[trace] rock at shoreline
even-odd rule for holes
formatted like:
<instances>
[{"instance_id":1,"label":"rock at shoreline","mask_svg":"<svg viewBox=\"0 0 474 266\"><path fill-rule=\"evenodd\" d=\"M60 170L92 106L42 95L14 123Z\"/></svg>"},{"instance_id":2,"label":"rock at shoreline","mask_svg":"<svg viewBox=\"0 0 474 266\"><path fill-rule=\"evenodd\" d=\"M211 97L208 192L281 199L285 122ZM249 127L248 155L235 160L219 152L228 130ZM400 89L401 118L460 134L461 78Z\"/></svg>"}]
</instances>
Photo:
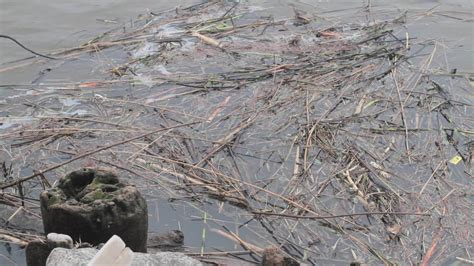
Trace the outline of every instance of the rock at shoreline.
<instances>
[{"instance_id":1,"label":"rock at shoreline","mask_svg":"<svg viewBox=\"0 0 474 266\"><path fill-rule=\"evenodd\" d=\"M134 253L133 260L131 266L157 265L178 266L199 266L204 265L199 261L181 253L164 252L160 252L155 254L138 253ZM57 248L52 251L47 260L46 265L49 266L61 266L65 265L72 266L86 266L99 250L92 248L71 249Z\"/></svg>"},{"instance_id":2,"label":"rock at shoreline","mask_svg":"<svg viewBox=\"0 0 474 266\"><path fill-rule=\"evenodd\" d=\"M261 265L264 266L296 266L300 265L298 262L291 258L286 256L285 255L279 248L272 246L266 247L263 253L263 256Z\"/></svg>"},{"instance_id":3,"label":"rock at shoreline","mask_svg":"<svg viewBox=\"0 0 474 266\"><path fill-rule=\"evenodd\" d=\"M40 197L41 209L45 232L47 234L52 232L70 235L75 242L86 242L96 245L104 243L114 235L120 236L129 248L137 252L146 252L146 248L148 224L148 217L146 201L135 187L122 183L115 174L107 170L88 168L72 172L61 179L56 187L42 193Z\"/></svg>"},{"instance_id":4,"label":"rock at shoreline","mask_svg":"<svg viewBox=\"0 0 474 266\"><path fill-rule=\"evenodd\" d=\"M73 241L70 236L63 234L51 233L47 235L46 242L41 240L36 240L32 241L27 245L25 253L26 253L26 261L28 266L44 266L48 257L50 253L53 249L58 247L70 249L73 248Z\"/></svg>"},{"instance_id":5,"label":"rock at shoreline","mask_svg":"<svg viewBox=\"0 0 474 266\"><path fill-rule=\"evenodd\" d=\"M184 235L182 231L178 230L174 230L162 234L154 233L150 233L148 239L148 248L154 249L158 249L160 251L182 251L184 243Z\"/></svg>"},{"instance_id":6,"label":"rock at shoreline","mask_svg":"<svg viewBox=\"0 0 474 266\"><path fill-rule=\"evenodd\" d=\"M48 257L49 253L50 255L51 250L46 242L39 240L35 240L30 242L29 242L25 249L26 257L26 262L28 266L44 266Z\"/></svg>"},{"instance_id":7,"label":"rock at shoreline","mask_svg":"<svg viewBox=\"0 0 474 266\"><path fill-rule=\"evenodd\" d=\"M47 243L49 248L51 248L51 250L57 247L59 247L71 249L73 248L73 241L71 237L67 235L64 234L50 233L47 236Z\"/></svg>"}]
</instances>

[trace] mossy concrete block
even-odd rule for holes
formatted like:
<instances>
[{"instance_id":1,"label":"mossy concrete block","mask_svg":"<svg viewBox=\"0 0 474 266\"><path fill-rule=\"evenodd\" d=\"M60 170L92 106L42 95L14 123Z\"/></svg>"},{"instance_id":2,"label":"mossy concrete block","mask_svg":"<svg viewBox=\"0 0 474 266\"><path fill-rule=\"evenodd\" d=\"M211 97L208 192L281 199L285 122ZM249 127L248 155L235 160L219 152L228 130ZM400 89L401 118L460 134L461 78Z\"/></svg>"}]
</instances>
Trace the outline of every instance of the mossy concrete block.
<instances>
[{"instance_id":1,"label":"mossy concrete block","mask_svg":"<svg viewBox=\"0 0 474 266\"><path fill-rule=\"evenodd\" d=\"M114 235L120 236L129 248L137 252L146 252L148 221L147 205L145 200L134 186L127 185L121 182L113 172L107 170L90 168L85 168L80 170L72 172L60 179L57 186L47 191L43 192L40 196L41 211L43 219L44 229L46 234L53 232L70 235L75 242L86 242L96 245L104 243Z\"/></svg>"}]
</instances>

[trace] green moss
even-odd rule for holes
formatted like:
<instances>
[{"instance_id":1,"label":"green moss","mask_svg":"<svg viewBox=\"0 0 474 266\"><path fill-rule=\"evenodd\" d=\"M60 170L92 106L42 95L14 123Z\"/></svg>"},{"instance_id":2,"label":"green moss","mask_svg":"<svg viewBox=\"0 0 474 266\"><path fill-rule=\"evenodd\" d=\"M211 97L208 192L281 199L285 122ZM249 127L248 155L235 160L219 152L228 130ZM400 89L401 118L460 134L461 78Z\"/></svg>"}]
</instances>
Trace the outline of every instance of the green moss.
<instances>
[{"instance_id":1,"label":"green moss","mask_svg":"<svg viewBox=\"0 0 474 266\"><path fill-rule=\"evenodd\" d=\"M48 194L49 198L48 196L47 206L53 206L51 205L62 203L63 201L60 196L61 195L58 195L55 191L53 195L53 193L50 193Z\"/></svg>"},{"instance_id":2,"label":"green moss","mask_svg":"<svg viewBox=\"0 0 474 266\"><path fill-rule=\"evenodd\" d=\"M98 188L86 194L85 196L80 199L81 202L86 203L90 203L96 200L109 200L113 199L113 195L103 192L101 188Z\"/></svg>"},{"instance_id":3,"label":"green moss","mask_svg":"<svg viewBox=\"0 0 474 266\"><path fill-rule=\"evenodd\" d=\"M111 171L100 169L84 168L70 173L61 179L57 188L58 190L52 194L57 195L49 200L50 204L55 204L73 198L79 202L87 204L91 203L97 200L112 200L117 194L119 190L125 186L124 184L120 183L119 178Z\"/></svg>"},{"instance_id":4,"label":"green moss","mask_svg":"<svg viewBox=\"0 0 474 266\"><path fill-rule=\"evenodd\" d=\"M75 197L79 193L89 184L93 181L95 174L95 170L90 168L83 168L83 169L72 172L60 179L58 187L63 190L68 197Z\"/></svg>"},{"instance_id":5,"label":"green moss","mask_svg":"<svg viewBox=\"0 0 474 266\"><path fill-rule=\"evenodd\" d=\"M118 184L119 182L119 180L117 176L111 172L107 171L99 170L97 170L95 174L95 177L93 181L91 182L94 184L100 184L98 183L107 184Z\"/></svg>"}]
</instances>

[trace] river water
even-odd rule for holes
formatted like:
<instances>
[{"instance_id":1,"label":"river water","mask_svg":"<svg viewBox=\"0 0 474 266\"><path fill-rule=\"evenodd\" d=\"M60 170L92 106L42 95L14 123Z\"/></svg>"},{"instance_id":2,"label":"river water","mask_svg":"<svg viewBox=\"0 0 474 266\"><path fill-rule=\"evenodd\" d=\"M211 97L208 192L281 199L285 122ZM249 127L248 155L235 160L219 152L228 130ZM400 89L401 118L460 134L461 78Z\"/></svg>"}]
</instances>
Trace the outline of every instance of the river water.
<instances>
[{"instance_id":1,"label":"river water","mask_svg":"<svg viewBox=\"0 0 474 266\"><path fill-rule=\"evenodd\" d=\"M131 21L139 15L152 11L168 10L180 6L186 6L200 1L187 0L183 1L160 1L144 0L140 1L120 0L110 0L88 1L84 0L68 1L53 0L49 1L31 0L0 0L0 34L12 36L34 50L47 52L56 49L74 46L85 42L105 31ZM450 63L467 71L472 71L474 58L473 47L474 28L472 22L474 6L474 1L468 0L409 0L393 1L387 0L377 1L371 1L372 8L381 7L388 10L410 10L421 13L430 10L434 12L446 11L441 14L429 14L409 23L409 29L417 38L436 39L440 41L445 41L451 52ZM251 0L252 4L270 7L287 7L289 3L294 4L304 10L310 8L316 12L353 8L367 5L366 0L340 0L336 1L320 0L291 1L287 0ZM7 39L0 39L0 63L27 57L28 53Z\"/></svg>"},{"instance_id":2,"label":"river water","mask_svg":"<svg viewBox=\"0 0 474 266\"><path fill-rule=\"evenodd\" d=\"M191 0L181 1L160 1L144 0L140 1L120 0L106 0L90 1L82 0L70 1L52 0L48 1L32 0L0 0L0 34L13 37L31 49L43 53L80 45L108 30L125 25L130 25L137 16L151 12L158 12L199 2ZM372 8L394 14L408 11L412 15L407 24L407 33L418 41L436 39L439 43L439 47L444 50L435 60L441 70L448 71L455 68L458 73L474 73L474 0L406 0L396 1L384 0L369 2ZM342 21L341 12L357 13L356 9L368 5L367 1L355 0L342 0L338 1L318 0L293 1L281 0L251 0L250 4L276 10L282 16L287 16L293 5L297 8L314 14L323 15L337 22ZM175 225L179 220L181 227L187 227L189 231L199 231L200 227L179 218L185 211L172 218L166 215L172 211L164 204L150 202L151 211L153 216L150 227L155 230L159 230L158 221L171 229L175 229ZM0 70L5 63L31 56L30 54L9 40L0 38ZM21 71L8 71L0 73L0 85L21 83L20 84L30 83L37 69L25 69ZM10 263L24 266L23 251L13 248L0 246L0 264ZM0 88L0 102L8 93ZM199 243L199 233L194 239ZM362 15L356 19L365 20ZM158 212L166 214L158 217Z\"/></svg>"},{"instance_id":3,"label":"river water","mask_svg":"<svg viewBox=\"0 0 474 266\"><path fill-rule=\"evenodd\" d=\"M180 6L184 7L200 1L193 0L179 1L159 1L145 0L137 2L124 0L114 1L110 0L90 1L81 0L70 2L55 0L50 1L30 0L19 1L13 0L0 0L0 34L7 35L15 38L31 49L45 53L63 48L73 47L84 43L108 30L122 26L131 26L132 21L141 14L169 10ZM311 14L317 14L329 17L336 22L344 19L344 10L348 13L357 13L357 8L367 6L369 1L372 8L378 12L389 12L393 15L407 10L412 16L407 25L407 31L410 37L416 37L417 41L435 39L440 43L440 47L445 50L444 58L440 58L439 62L447 68L457 68L457 72L474 72L474 32L473 19L474 1L468 0L406 0L396 1L384 0L341 0L337 1L319 0L250 0L251 4L265 7L282 16L287 16L288 11L292 12L293 5L298 9L307 11ZM32 55L9 40L0 38L0 64L24 58ZM31 70L0 72L0 84L10 84L31 82L31 72L37 69ZM366 21L367 17L361 16L357 20ZM0 87L0 96L5 94ZM342 12L333 13L334 9Z\"/></svg>"}]
</instances>

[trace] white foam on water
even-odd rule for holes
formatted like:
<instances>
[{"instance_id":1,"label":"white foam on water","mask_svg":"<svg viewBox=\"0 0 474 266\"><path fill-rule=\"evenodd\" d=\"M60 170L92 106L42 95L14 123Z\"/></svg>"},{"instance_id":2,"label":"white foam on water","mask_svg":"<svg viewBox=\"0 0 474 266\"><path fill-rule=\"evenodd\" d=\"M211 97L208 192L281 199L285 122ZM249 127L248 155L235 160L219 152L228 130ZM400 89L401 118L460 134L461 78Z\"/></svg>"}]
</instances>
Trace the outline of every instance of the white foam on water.
<instances>
[{"instance_id":1,"label":"white foam on water","mask_svg":"<svg viewBox=\"0 0 474 266\"><path fill-rule=\"evenodd\" d=\"M79 100L71 98L62 98L58 100L64 105L62 106L70 107L75 106L81 104L81 102Z\"/></svg>"},{"instance_id":2,"label":"white foam on water","mask_svg":"<svg viewBox=\"0 0 474 266\"><path fill-rule=\"evenodd\" d=\"M140 74L138 74L133 78L138 81L144 85L148 87L151 87L155 85L155 83L151 77L146 75Z\"/></svg>"},{"instance_id":3,"label":"white foam on water","mask_svg":"<svg viewBox=\"0 0 474 266\"><path fill-rule=\"evenodd\" d=\"M158 26L157 38L167 38L181 36L185 31L181 29L170 24L166 24L159 27Z\"/></svg>"},{"instance_id":4,"label":"white foam on water","mask_svg":"<svg viewBox=\"0 0 474 266\"><path fill-rule=\"evenodd\" d=\"M167 76L172 75L172 73L167 70L165 66L160 64L160 65L155 66L154 69L155 70L159 72L161 74Z\"/></svg>"},{"instance_id":5,"label":"white foam on water","mask_svg":"<svg viewBox=\"0 0 474 266\"><path fill-rule=\"evenodd\" d=\"M85 115L89 113L87 110L80 109L76 109L78 110L68 111L63 112L63 114L70 115L70 116L77 115Z\"/></svg>"},{"instance_id":6,"label":"white foam on water","mask_svg":"<svg viewBox=\"0 0 474 266\"><path fill-rule=\"evenodd\" d=\"M145 57L153 54L159 51L159 45L155 43L149 42L145 42L144 44L133 52L132 57L136 59L139 58Z\"/></svg>"}]
</instances>

